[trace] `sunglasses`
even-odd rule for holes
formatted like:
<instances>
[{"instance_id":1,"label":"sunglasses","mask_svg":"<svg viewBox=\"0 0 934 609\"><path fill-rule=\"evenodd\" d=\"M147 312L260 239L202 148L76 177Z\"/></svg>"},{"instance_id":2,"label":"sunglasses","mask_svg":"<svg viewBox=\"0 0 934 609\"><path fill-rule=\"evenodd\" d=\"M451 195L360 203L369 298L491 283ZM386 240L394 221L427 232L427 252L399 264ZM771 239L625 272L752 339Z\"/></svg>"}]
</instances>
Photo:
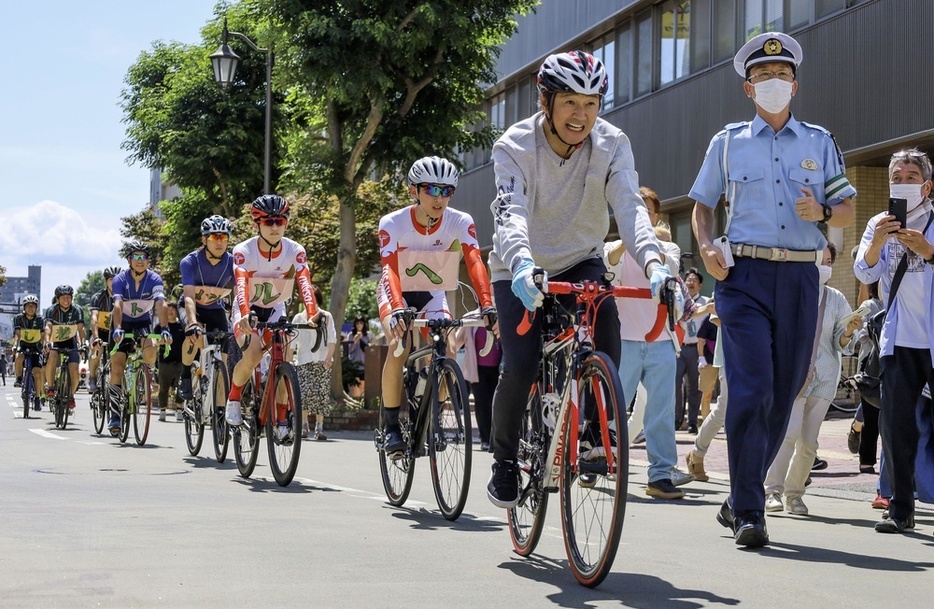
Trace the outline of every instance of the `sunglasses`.
<instances>
[{"instance_id":1,"label":"sunglasses","mask_svg":"<svg viewBox=\"0 0 934 609\"><path fill-rule=\"evenodd\" d=\"M451 196L455 189L453 186L443 186L432 184L423 184L422 186L424 190L429 196L446 198Z\"/></svg>"},{"instance_id":2,"label":"sunglasses","mask_svg":"<svg viewBox=\"0 0 934 609\"><path fill-rule=\"evenodd\" d=\"M220 233L212 233L207 235L207 239L211 241L228 241L230 237L226 234Z\"/></svg>"},{"instance_id":3,"label":"sunglasses","mask_svg":"<svg viewBox=\"0 0 934 609\"><path fill-rule=\"evenodd\" d=\"M288 219L281 217L276 217L274 218L264 218L260 220L260 224L264 226L270 227L275 226L282 226L287 225Z\"/></svg>"},{"instance_id":4,"label":"sunglasses","mask_svg":"<svg viewBox=\"0 0 934 609\"><path fill-rule=\"evenodd\" d=\"M129 256L130 260L135 261L146 261L149 259L149 255L142 253L134 253Z\"/></svg>"}]
</instances>

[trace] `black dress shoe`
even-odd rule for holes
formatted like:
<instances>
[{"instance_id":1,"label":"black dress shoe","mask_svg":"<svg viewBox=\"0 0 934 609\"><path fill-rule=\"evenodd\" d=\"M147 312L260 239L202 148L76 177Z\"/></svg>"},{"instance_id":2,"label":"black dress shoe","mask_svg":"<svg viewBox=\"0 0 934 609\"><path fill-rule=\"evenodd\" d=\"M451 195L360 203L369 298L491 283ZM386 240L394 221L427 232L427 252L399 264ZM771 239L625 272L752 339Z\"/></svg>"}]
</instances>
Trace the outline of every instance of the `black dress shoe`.
<instances>
[{"instance_id":1,"label":"black dress shoe","mask_svg":"<svg viewBox=\"0 0 934 609\"><path fill-rule=\"evenodd\" d=\"M734 538L736 544L752 548L757 548L767 545L769 541L764 515L762 512L749 512L740 516L736 516L734 522Z\"/></svg>"},{"instance_id":2,"label":"black dress shoe","mask_svg":"<svg viewBox=\"0 0 934 609\"><path fill-rule=\"evenodd\" d=\"M882 533L903 533L912 531L915 525L913 516L909 516L904 519L895 518L890 515L883 520L875 524L875 531Z\"/></svg>"},{"instance_id":3,"label":"black dress shoe","mask_svg":"<svg viewBox=\"0 0 934 609\"><path fill-rule=\"evenodd\" d=\"M723 503L716 517L718 522L723 526L732 530L733 529L734 519L731 506L728 497Z\"/></svg>"}]
</instances>

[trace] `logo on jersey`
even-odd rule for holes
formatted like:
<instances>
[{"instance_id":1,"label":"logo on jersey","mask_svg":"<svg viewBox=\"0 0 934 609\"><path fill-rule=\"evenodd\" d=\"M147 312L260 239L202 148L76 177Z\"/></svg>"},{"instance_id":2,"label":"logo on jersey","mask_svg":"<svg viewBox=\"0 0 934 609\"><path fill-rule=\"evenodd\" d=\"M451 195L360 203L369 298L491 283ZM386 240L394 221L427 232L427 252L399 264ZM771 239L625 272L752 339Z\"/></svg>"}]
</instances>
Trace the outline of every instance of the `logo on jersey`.
<instances>
[{"instance_id":1,"label":"logo on jersey","mask_svg":"<svg viewBox=\"0 0 934 609\"><path fill-rule=\"evenodd\" d=\"M379 232L380 248L384 248L388 246L390 242L390 236L388 232L384 230L380 230Z\"/></svg>"},{"instance_id":2,"label":"logo on jersey","mask_svg":"<svg viewBox=\"0 0 934 609\"><path fill-rule=\"evenodd\" d=\"M296 262L300 264L304 264L306 261L306 252L303 250L298 252L296 258Z\"/></svg>"},{"instance_id":3,"label":"logo on jersey","mask_svg":"<svg viewBox=\"0 0 934 609\"><path fill-rule=\"evenodd\" d=\"M476 240L477 239L477 235L476 228L475 224L471 224L468 228L468 232L471 237Z\"/></svg>"},{"instance_id":4,"label":"logo on jersey","mask_svg":"<svg viewBox=\"0 0 934 609\"><path fill-rule=\"evenodd\" d=\"M243 265L245 262L245 257L243 253L241 252L235 252L233 256L234 262L237 265Z\"/></svg>"}]
</instances>

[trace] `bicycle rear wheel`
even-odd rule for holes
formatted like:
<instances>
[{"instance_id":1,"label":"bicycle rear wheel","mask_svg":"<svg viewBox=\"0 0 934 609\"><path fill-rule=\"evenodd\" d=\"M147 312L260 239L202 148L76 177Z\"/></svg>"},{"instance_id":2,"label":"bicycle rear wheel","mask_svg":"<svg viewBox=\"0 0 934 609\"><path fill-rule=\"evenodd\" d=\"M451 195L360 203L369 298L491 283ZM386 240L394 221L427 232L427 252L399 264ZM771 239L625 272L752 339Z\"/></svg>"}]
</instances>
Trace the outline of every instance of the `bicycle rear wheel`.
<instances>
[{"instance_id":1,"label":"bicycle rear wheel","mask_svg":"<svg viewBox=\"0 0 934 609\"><path fill-rule=\"evenodd\" d=\"M521 425L518 459L520 472L520 492L519 503L507 512L510 536L516 553L522 556L529 556L537 546L543 530L549 495L543 490L543 478L545 474L545 462L548 439L541 417L541 390L537 383L530 392L525 413Z\"/></svg>"},{"instance_id":2,"label":"bicycle rear wheel","mask_svg":"<svg viewBox=\"0 0 934 609\"><path fill-rule=\"evenodd\" d=\"M241 405L243 412L243 424L233 428L232 436L235 460L239 471L242 477L249 478L255 468L258 456L259 430L256 405L260 398L254 388L252 377L243 388L241 399Z\"/></svg>"},{"instance_id":3,"label":"bicycle rear wheel","mask_svg":"<svg viewBox=\"0 0 934 609\"><path fill-rule=\"evenodd\" d=\"M439 508L446 519L455 521L462 512L468 496L472 457L472 434L471 417L466 387L461 371L456 362L444 359L440 361L437 371L437 395L432 395L430 403L433 409L429 433L429 454L433 487Z\"/></svg>"},{"instance_id":4,"label":"bicycle rear wheel","mask_svg":"<svg viewBox=\"0 0 934 609\"><path fill-rule=\"evenodd\" d=\"M224 408L229 390L229 379L227 367L224 365L214 366L213 372L212 387L213 393L212 410L210 414L215 457L219 463L223 463L227 455L230 437L225 416Z\"/></svg>"},{"instance_id":5,"label":"bicycle rear wheel","mask_svg":"<svg viewBox=\"0 0 934 609\"><path fill-rule=\"evenodd\" d=\"M393 458L388 456L384 450L385 409L381 402L380 408L379 425L374 434L374 441L377 449L382 483L388 499L391 505L400 506L404 504L410 492L414 476L415 458L410 449L406 449L401 457ZM408 406L404 405L399 408L399 422L403 437L407 442L411 436L412 425L408 413Z\"/></svg>"},{"instance_id":6,"label":"bicycle rear wheel","mask_svg":"<svg viewBox=\"0 0 934 609\"><path fill-rule=\"evenodd\" d=\"M621 417L622 407L625 403L616 368L604 353L594 352L582 364L577 379L578 400L581 410L581 422L585 422L584 413L589 413L591 408L597 408L592 419L600 421L600 429L595 431L603 438L614 428L620 439L615 446L602 442L607 454L605 459L583 461L576 456L577 446L565 450L561 482L562 525L566 549L571 569L579 583L591 588L601 583L611 569L620 539L627 497L628 471L628 450L625 420ZM568 416L564 424L570 424L572 417Z\"/></svg>"},{"instance_id":7,"label":"bicycle rear wheel","mask_svg":"<svg viewBox=\"0 0 934 609\"><path fill-rule=\"evenodd\" d=\"M270 465L275 480L281 486L288 486L294 477L298 465L302 444L300 433L302 426L302 417L301 398L297 374L293 366L287 362L280 362L275 369L275 404L271 410L267 412L266 425L267 444Z\"/></svg>"},{"instance_id":8,"label":"bicycle rear wheel","mask_svg":"<svg viewBox=\"0 0 934 609\"><path fill-rule=\"evenodd\" d=\"M203 405L200 394L190 400L186 400L184 422L186 442L190 455L194 456L198 455L202 446L204 437L204 428L202 414Z\"/></svg>"},{"instance_id":9,"label":"bicycle rear wheel","mask_svg":"<svg viewBox=\"0 0 934 609\"><path fill-rule=\"evenodd\" d=\"M141 363L136 372L136 384L135 397L136 401L133 410L133 418L134 434L138 445L144 445L148 437L150 423L151 407L151 380L148 366Z\"/></svg>"}]
</instances>

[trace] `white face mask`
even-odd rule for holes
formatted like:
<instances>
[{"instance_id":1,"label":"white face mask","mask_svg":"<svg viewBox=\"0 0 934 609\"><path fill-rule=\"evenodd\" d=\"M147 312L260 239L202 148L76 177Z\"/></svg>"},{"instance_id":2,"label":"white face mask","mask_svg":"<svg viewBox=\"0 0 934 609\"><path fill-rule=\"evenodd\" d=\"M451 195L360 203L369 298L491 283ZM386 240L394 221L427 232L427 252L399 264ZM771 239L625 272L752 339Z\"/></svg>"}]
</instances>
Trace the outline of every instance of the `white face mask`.
<instances>
[{"instance_id":1,"label":"white face mask","mask_svg":"<svg viewBox=\"0 0 934 609\"><path fill-rule=\"evenodd\" d=\"M832 273L832 267L824 265L818 266L819 274L819 280L822 285L826 284L831 277Z\"/></svg>"},{"instance_id":2,"label":"white face mask","mask_svg":"<svg viewBox=\"0 0 934 609\"><path fill-rule=\"evenodd\" d=\"M777 114L786 108L790 103L792 96L792 91L793 83L781 80L777 78L772 79L758 83L754 85L755 95L754 102L765 111L773 114Z\"/></svg>"},{"instance_id":3,"label":"white face mask","mask_svg":"<svg viewBox=\"0 0 934 609\"><path fill-rule=\"evenodd\" d=\"M923 184L890 184L890 197L895 198L902 198L907 200L907 209L909 213L914 210L922 204L924 200L922 189Z\"/></svg>"}]
</instances>

